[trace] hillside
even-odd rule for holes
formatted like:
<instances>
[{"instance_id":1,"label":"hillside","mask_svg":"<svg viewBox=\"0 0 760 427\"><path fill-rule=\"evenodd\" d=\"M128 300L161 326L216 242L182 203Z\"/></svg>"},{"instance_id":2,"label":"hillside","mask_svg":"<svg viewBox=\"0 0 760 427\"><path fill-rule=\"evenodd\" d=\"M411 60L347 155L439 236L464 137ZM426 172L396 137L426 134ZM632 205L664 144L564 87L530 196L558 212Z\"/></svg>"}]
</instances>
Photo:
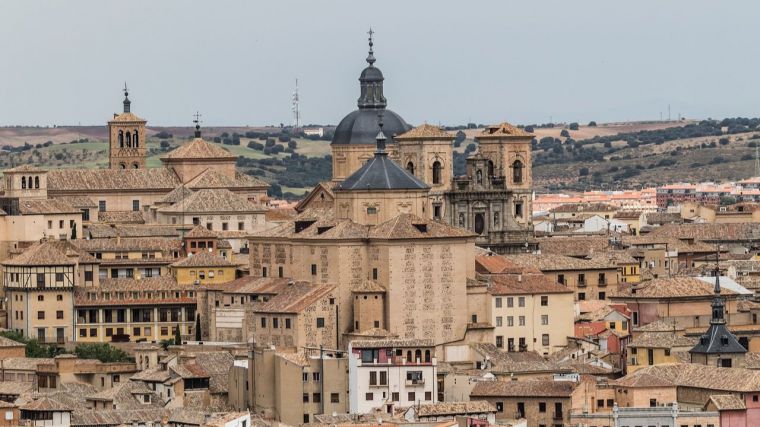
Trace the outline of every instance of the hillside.
<instances>
[{"instance_id":1,"label":"hillside","mask_svg":"<svg viewBox=\"0 0 760 427\"><path fill-rule=\"evenodd\" d=\"M757 120L736 122L727 119L722 122L633 122L600 124L596 126L580 126L574 131L565 126L543 127L534 126L534 181L538 190L624 188L663 184L676 181L735 180L755 175L755 145L760 143ZM204 138L220 144L239 156L238 166L247 173L257 176L273 184L274 194L297 198L320 181L329 179L331 175L329 136L321 140L284 136L280 128L262 127L218 127L203 129ZM107 128L102 126L47 127L0 127L0 169L27 163L49 168L72 167L105 167L107 163ZM192 137L193 127L149 127L148 132L149 167L159 166L161 156ZM454 164L456 173L463 173L465 156L477 148L473 139L482 129L463 129L466 139L456 144Z\"/></svg>"}]
</instances>

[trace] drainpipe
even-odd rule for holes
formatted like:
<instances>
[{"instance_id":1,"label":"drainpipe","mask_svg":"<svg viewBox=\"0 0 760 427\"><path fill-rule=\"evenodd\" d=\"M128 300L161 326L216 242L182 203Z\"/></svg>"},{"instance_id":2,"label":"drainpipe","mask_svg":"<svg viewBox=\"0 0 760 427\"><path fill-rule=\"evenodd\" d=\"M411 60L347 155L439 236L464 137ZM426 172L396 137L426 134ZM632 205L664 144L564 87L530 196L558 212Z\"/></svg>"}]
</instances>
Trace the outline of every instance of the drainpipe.
<instances>
[{"instance_id":1,"label":"drainpipe","mask_svg":"<svg viewBox=\"0 0 760 427\"><path fill-rule=\"evenodd\" d=\"M320 373L321 377L320 386L321 386L320 391L321 396L320 403L321 413L324 414L325 412L325 403L324 384L325 380L324 359L324 352L323 347L324 346L320 345Z\"/></svg>"}]
</instances>

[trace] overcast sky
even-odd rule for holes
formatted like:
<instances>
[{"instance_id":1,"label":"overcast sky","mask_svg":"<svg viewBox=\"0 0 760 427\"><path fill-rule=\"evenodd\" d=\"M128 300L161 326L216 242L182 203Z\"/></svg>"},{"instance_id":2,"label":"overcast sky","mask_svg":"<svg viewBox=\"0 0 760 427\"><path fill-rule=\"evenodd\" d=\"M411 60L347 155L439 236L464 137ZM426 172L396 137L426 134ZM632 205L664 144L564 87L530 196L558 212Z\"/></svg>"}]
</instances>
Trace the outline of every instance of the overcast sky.
<instances>
[{"instance_id":1,"label":"overcast sky","mask_svg":"<svg viewBox=\"0 0 760 427\"><path fill-rule=\"evenodd\" d=\"M522 124L555 121L613 121L659 119L671 104L671 114L695 118L760 115L760 58L758 54L760 2L754 1L523 1L344 1L228 0L47 1L3 0L0 4L0 125L104 124L113 112L121 109L121 86L128 81L133 111L155 125L191 125L192 114L199 109L206 125L260 125L292 122L290 99L296 77L299 81L303 122L335 124L356 106L359 73L365 65L367 28L376 29L376 65L385 73L385 92L389 107L413 124L511 121Z\"/></svg>"}]
</instances>

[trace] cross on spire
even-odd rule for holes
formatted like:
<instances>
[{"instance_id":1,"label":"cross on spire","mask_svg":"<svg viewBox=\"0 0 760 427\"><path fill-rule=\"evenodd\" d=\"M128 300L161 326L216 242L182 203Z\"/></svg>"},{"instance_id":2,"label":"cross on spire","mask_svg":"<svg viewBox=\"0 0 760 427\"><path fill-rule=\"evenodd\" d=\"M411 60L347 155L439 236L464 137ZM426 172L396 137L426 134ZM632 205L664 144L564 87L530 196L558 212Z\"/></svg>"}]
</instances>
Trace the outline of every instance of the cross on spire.
<instances>
[{"instance_id":1,"label":"cross on spire","mask_svg":"<svg viewBox=\"0 0 760 427\"><path fill-rule=\"evenodd\" d=\"M123 90L125 98L124 97L123 106L123 112L125 113L129 113L130 111L131 102L128 97L128 89L127 84L125 81Z\"/></svg>"},{"instance_id":2,"label":"cross on spire","mask_svg":"<svg viewBox=\"0 0 760 427\"><path fill-rule=\"evenodd\" d=\"M368 56L366 60L370 65L371 66L374 64L375 60L373 53L373 35L376 33L372 30L371 26L369 30L367 33L369 36L368 38L369 50Z\"/></svg>"},{"instance_id":3,"label":"cross on spire","mask_svg":"<svg viewBox=\"0 0 760 427\"><path fill-rule=\"evenodd\" d=\"M201 116L201 115L197 110L196 112L193 116L194 118L193 123L195 123L195 135L196 139L201 137L200 124L202 121L200 120Z\"/></svg>"}]
</instances>

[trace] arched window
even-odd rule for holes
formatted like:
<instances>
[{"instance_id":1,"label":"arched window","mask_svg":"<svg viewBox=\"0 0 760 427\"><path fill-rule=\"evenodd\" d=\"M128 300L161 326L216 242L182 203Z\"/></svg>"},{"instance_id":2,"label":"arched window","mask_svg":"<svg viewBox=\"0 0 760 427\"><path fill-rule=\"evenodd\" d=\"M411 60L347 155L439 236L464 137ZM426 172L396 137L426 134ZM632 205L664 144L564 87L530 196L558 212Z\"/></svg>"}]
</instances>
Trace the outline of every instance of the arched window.
<instances>
[{"instance_id":1,"label":"arched window","mask_svg":"<svg viewBox=\"0 0 760 427\"><path fill-rule=\"evenodd\" d=\"M133 169L137 169L139 168L139 164L137 163L133 163L132 166Z\"/></svg>"},{"instance_id":2,"label":"arched window","mask_svg":"<svg viewBox=\"0 0 760 427\"><path fill-rule=\"evenodd\" d=\"M476 173L476 183L478 184L482 184L482 172L479 168Z\"/></svg>"},{"instance_id":3,"label":"arched window","mask_svg":"<svg viewBox=\"0 0 760 427\"><path fill-rule=\"evenodd\" d=\"M412 354L411 350L408 350L407 353L407 363L411 363L412 361Z\"/></svg>"},{"instance_id":4,"label":"arched window","mask_svg":"<svg viewBox=\"0 0 760 427\"><path fill-rule=\"evenodd\" d=\"M494 175L494 164L492 160L489 160L488 163L488 175L489 177L493 177Z\"/></svg>"},{"instance_id":5,"label":"arched window","mask_svg":"<svg viewBox=\"0 0 760 427\"><path fill-rule=\"evenodd\" d=\"M516 160L513 164L513 182L516 183L522 183L523 164L520 160Z\"/></svg>"},{"instance_id":6,"label":"arched window","mask_svg":"<svg viewBox=\"0 0 760 427\"><path fill-rule=\"evenodd\" d=\"M120 130L118 136L119 147L122 148L124 148L124 134L122 130Z\"/></svg>"},{"instance_id":7,"label":"arched window","mask_svg":"<svg viewBox=\"0 0 760 427\"><path fill-rule=\"evenodd\" d=\"M438 160L433 163L433 183L436 184L440 184L441 182L441 164Z\"/></svg>"},{"instance_id":8,"label":"arched window","mask_svg":"<svg viewBox=\"0 0 760 427\"><path fill-rule=\"evenodd\" d=\"M128 132L126 134L126 146L127 148L131 148L132 144L131 143L131 134L132 133Z\"/></svg>"},{"instance_id":9,"label":"arched window","mask_svg":"<svg viewBox=\"0 0 760 427\"><path fill-rule=\"evenodd\" d=\"M37 189L41 188L40 187L39 177L37 175L34 179L35 187Z\"/></svg>"},{"instance_id":10,"label":"arched window","mask_svg":"<svg viewBox=\"0 0 760 427\"><path fill-rule=\"evenodd\" d=\"M122 163L119 164L120 168L122 169L126 169L126 164L122 162Z\"/></svg>"},{"instance_id":11,"label":"arched window","mask_svg":"<svg viewBox=\"0 0 760 427\"><path fill-rule=\"evenodd\" d=\"M21 183L21 187L22 189L26 189L26 177L22 176Z\"/></svg>"},{"instance_id":12,"label":"arched window","mask_svg":"<svg viewBox=\"0 0 760 427\"><path fill-rule=\"evenodd\" d=\"M137 130L134 131L133 142L133 146L136 148L140 147L139 146L139 138Z\"/></svg>"},{"instance_id":13,"label":"arched window","mask_svg":"<svg viewBox=\"0 0 760 427\"><path fill-rule=\"evenodd\" d=\"M413 161L412 163L411 161L407 163L406 167L407 171L411 174L414 175L415 171Z\"/></svg>"},{"instance_id":14,"label":"arched window","mask_svg":"<svg viewBox=\"0 0 760 427\"><path fill-rule=\"evenodd\" d=\"M495 228L498 228L500 225L500 217L499 212L495 212L493 216L493 224Z\"/></svg>"},{"instance_id":15,"label":"arched window","mask_svg":"<svg viewBox=\"0 0 760 427\"><path fill-rule=\"evenodd\" d=\"M414 362L417 363L421 361L422 359L422 353L420 349L417 349L415 352L415 358Z\"/></svg>"},{"instance_id":16,"label":"arched window","mask_svg":"<svg viewBox=\"0 0 760 427\"><path fill-rule=\"evenodd\" d=\"M425 361L426 363L430 363L431 361L431 354L430 350L426 350L425 353Z\"/></svg>"}]
</instances>

